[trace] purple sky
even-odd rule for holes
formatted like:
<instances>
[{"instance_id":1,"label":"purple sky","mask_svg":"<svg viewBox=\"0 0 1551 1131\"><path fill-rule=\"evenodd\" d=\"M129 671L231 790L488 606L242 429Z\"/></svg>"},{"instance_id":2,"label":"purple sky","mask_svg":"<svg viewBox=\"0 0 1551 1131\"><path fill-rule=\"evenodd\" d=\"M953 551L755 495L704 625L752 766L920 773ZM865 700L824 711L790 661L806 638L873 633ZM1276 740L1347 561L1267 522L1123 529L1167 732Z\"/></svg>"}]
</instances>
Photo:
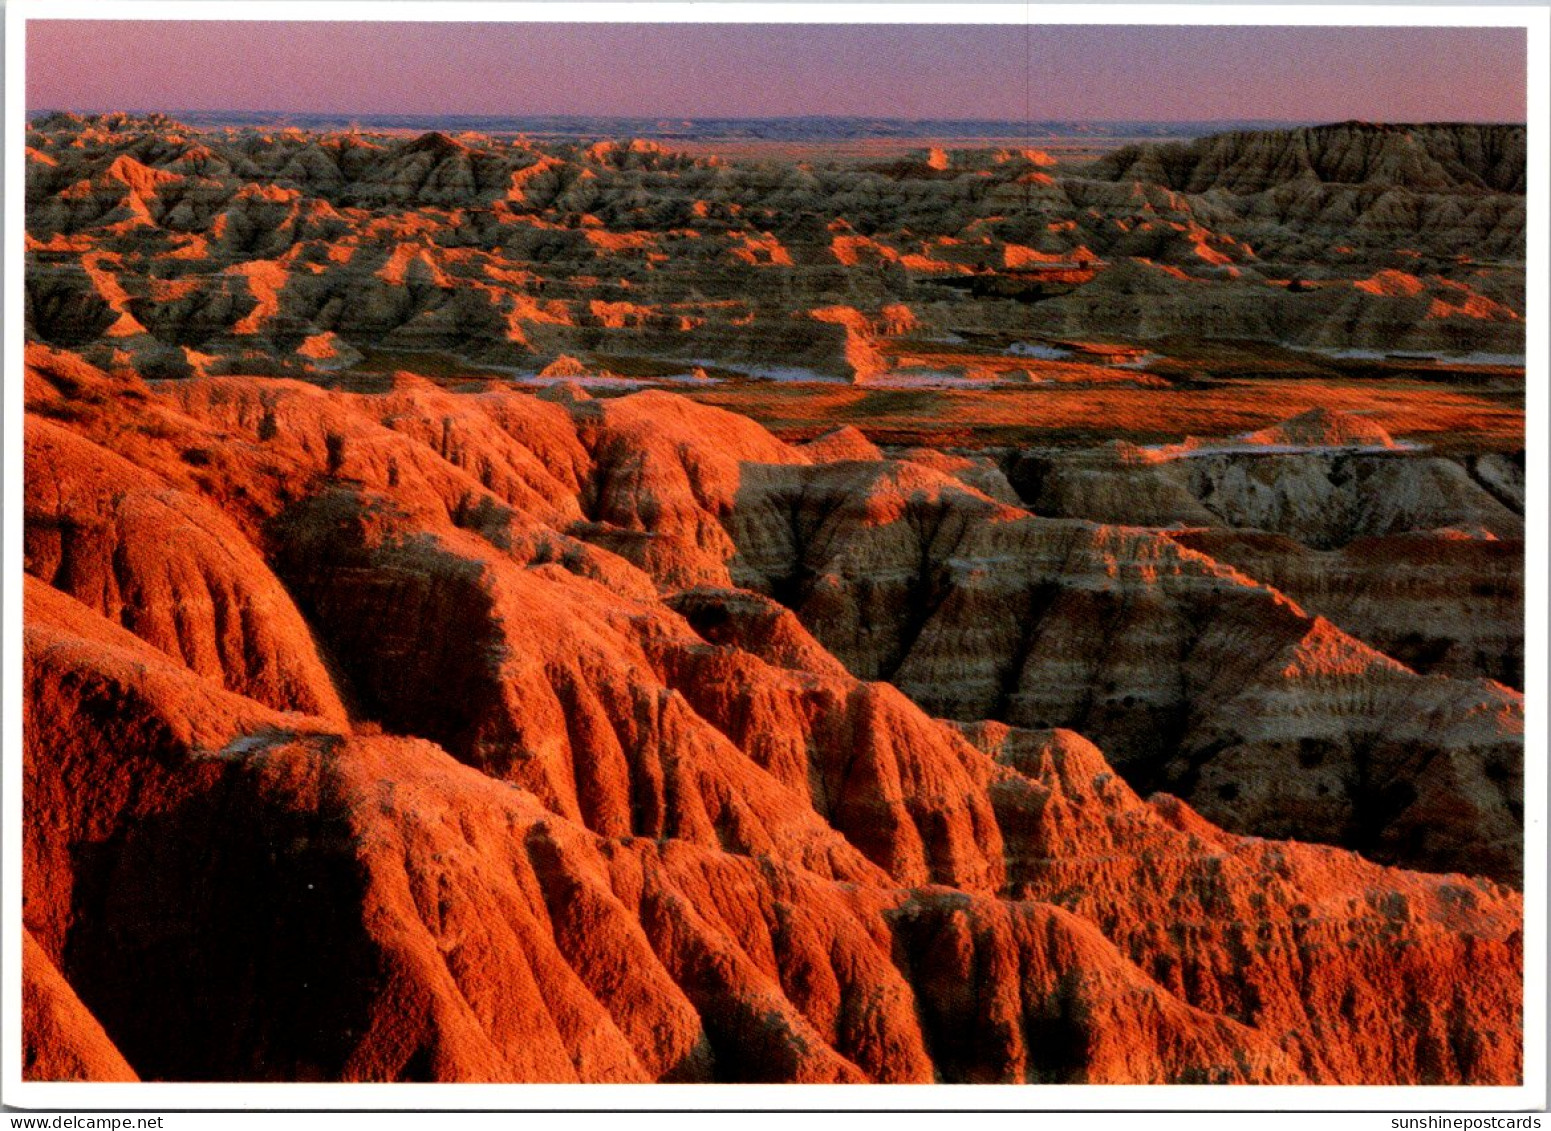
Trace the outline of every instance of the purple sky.
<instances>
[{"instance_id":1,"label":"purple sky","mask_svg":"<svg viewBox=\"0 0 1551 1131\"><path fill-rule=\"evenodd\" d=\"M1049 119L1524 120L1527 36L1523 29L1078 26L957 26L359 23L32 20L27 23L28 109L253 110L284 112L768 116L810 114L951 118L1024 116Z\"/></svg>"}]
</instances>

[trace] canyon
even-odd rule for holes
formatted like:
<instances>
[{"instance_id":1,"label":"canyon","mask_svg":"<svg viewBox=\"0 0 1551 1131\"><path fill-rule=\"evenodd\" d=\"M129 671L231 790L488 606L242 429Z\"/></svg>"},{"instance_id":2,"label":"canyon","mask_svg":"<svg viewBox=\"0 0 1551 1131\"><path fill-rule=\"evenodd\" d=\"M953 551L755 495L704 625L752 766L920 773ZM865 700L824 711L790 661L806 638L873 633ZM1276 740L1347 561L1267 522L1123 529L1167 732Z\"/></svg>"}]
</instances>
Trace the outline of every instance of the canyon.
<instances>
[{"instance_id":1,"label":"canyon","mask_svg":"<svg viewBox=\"0 0 1551 1131\"><path fill-rule=\"evenodd\" d=\"M1508 1084L1521 1080L1524 840L1524 128L1336 124L1124 146L1078 161L1027 149L948 149L843 161L689 154L655 142L189 126L163 117L51 115L28 125L24 645L24 1068L32 1080Z\"/></svg>"}]
</instances>

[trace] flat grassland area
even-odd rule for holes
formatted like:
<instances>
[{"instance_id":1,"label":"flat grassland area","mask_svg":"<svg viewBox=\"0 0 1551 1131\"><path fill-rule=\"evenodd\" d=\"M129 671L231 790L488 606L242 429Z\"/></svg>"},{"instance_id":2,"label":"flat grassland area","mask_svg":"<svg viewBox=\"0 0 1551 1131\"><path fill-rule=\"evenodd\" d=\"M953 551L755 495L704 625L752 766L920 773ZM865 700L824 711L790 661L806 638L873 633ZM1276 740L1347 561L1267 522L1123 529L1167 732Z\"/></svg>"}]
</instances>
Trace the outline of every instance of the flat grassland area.
<instances>
[{"instance_id":1,"label":"flat grassland area","mask_svg":"<svg viewBox=\"0 0 1551 1131\"><path fill-rule=\"evenodd\" d=\"M648 383L754 419L787 441L801 442L843 425L855 426L876 443L971 449L1028 446L1089 446L1115 440L1143 443L1178 442L1187 436L1220 437L1258 429L1318 407L1366 416L1392 435L1445 452L1514 451L1524 447L1524 369L1518 366L1409 359L1335 358L1255 343L1237 345L1170 343L1143 369L1085 365L1097 379L1060 383L979 387L959 381L913 387L855 385L831 381L777 381L730 375L710 383L679 380L683 368L646 358L609 358L609 370L632 379L615 387L589 387L595 397L622 395ZM511 381L511 374L436 352L376 351L339 379L347 382L404 368L450 387ZM1070 362L1047 363L1002 355L1000 361L1032 370L1077 368ZM963 364L962 346L938 353L943 362Z\"/></svg>"},{"instance_id":2,"label":"flat grassland area","mask_svg":"<svg viewBox=\"0 0 1551 1131\"><path fill-rule=\"evenodd\" d=\"M1524 422L1522 395L1509 390L1457 388L1419 381L1402 383L1355 379L1336 384L1307 379L1279 380L1235 379L1197 388L870 389L850 386L747 383L687 392L692 398L754 418L787 440L806 439L845 423L860 428L873 442L955 447L1094 444L1116 439L1145 443L1176 441L1188 435L1220 436L1258 429L1315 407L1362 413L1392 434L1446 451L1512 450L1523 446Z\"/></svg>"}]
</instances>

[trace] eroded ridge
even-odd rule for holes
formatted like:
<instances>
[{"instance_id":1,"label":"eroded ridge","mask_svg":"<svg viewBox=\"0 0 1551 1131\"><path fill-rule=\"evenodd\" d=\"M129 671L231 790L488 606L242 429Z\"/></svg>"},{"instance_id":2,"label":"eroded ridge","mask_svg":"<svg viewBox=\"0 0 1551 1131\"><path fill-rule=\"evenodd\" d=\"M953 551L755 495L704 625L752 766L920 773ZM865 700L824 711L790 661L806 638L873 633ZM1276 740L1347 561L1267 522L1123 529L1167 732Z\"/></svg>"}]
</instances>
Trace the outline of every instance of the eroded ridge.
<instances>
[{"instance_id":1,"label":"eroded ridge","mask_svg":"<svg viewBox=\"0 0 1551 1131\"><path fill-rule=\"evenodd\" d=\"M663 392L542 398L500 382L449 389L406 373L338 388L269 377L208 375L155 381L38 343L28 349L24 845L28 1070L35 1078L227 1080L868 1081L1515 1083L1520 1075L1521 898L1517 892L1520 694L1496 682L1415 671L1262 582L1158 530L1030 513L992 460L948 453L885 453L858 435L790 445L748 419Z\"/></svg>"},{"instance_id":2,"label":"eroded ridge","mask_svg":"<svg viewBox=\"0 0 1551 1131\"><path fill-rule=\"evenodd\" d=\"M1359 124L1214 136L1188 145L1131 148L1094 162L1060 162L1037 149L938 150L873 162L742 160L686 156L650 142L553 143L431 132L417 138L292 130L196 130L166 118L53 115L30 123L27 134L27 321L34 336L109 367L127 360L150 376L343 370L382 350L434 351L536 380L767 377L898 385L954 381L968 384L1165 386L1171 378L1147 364L1170 339L1238 339L1338 352L1418 351L1523 357L1525 181L1524 127Z\"/></svg>"}]
</instances>

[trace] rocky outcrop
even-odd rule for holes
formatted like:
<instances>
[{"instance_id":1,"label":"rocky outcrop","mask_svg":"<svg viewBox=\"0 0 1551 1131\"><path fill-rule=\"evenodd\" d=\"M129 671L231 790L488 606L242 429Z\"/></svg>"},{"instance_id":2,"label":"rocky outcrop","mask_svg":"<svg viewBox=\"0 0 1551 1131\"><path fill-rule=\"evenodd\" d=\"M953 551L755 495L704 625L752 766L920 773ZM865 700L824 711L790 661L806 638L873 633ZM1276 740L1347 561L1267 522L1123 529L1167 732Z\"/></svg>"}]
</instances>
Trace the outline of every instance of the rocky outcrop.
<instances>
[{"instance_id":1,"label":"rocky outcrop","mask_svg":"<svg viewBox=\"0 0 1551 1131\"><path fill-rule=\"evenodd\" d=\"M28 351L28 506L24 673L24 924L59 980L30 1037L42 1075L121 1071L109 1048L141 1079L558 1081L1511 1082L1519 1076L1521 897L1494 882L1517 868L1521 699L1498 685L1414 674L1263 585L1159 533L1030 515L988 459L915 450L890 459L848 434L798 449L742 417L659 392L546 401L504 385L445 388L402 374L335 387L266 377L194 376L155 384L37 345ZM1426 875L1374 860L1460 872Z\"/></svg>"},{"instance_id":2,"label":"rocky outcrop","mask_svg":"<svg viewBox=\"0 0 1551 1131\"><path fill-rule=\"evenodd\" d=\"M126 877L142 874L152 854L213 899L172 901L165 872L154 885L126 881L115 902L154 917L167 934L210 958L195 965L142 945L116 957L86 930L74 953L106 974L133 959L136 977L92 985L103 1014L150 1076L161 1078L612 1081L681 1080L854 1082L932 1080L931 1040L984 1022L998 1022L935 1069L949 1080L1137 1079L1298 1080L1288 1057L1246 1026L1215 1018L1155 989L1092 926L1049 906L831 884L786 863L698 849L675 841L597 839L420 741L354 738L263 743L226 762L202 799L142 822L116 855ZM1018 972L981 1000L962 1001L935 967L961 959ZM289 853L277 861L268 846L276 829L291 830ZM1073 1029L1085 1035L1077 1048L1054 1051ZM1059 973L1076 965L1088 973L1073 986ZM895 964L891 936L916 965ZM96 911L106 927L117 919L112 905ZM262 932L270 949L260 950L244 933Z\"/></svg>"},{"instance_id":3,"label":"rocky outcrop","mask_svg":"<svg viewBox=\"0 0 1551 1131\"><path fill-rule=\"evenodd\" d=\"M199 491L263 508L247 520L368 717L439 742L467 761L520 782L590 827L639 827L643 781L661 781L667 765L596 773L561 718L589 714L610 731L652 735L657 748L696 747L672 703L638 703L654 685L695 697L679 650L643 652L546 580L585 579L650 606L657 591L735 583L767 593L793 609L855 676L892 681L932 714L1074 728L1095 738L1132 782L1180 791L1210 816L1244 830L1358 845L1386 860L1516 876L1519 697L1509 690L1465 681L1419 678L1266 587L1155 534L1033 517L954 478L925 458L817 463L742 418L657 392L575 405L574 412L509 391L459 396L398 380L376 393L328 394L301 384L213 379L174 383L165 395L194 431L217 426L253 445L254 458L197 468ZM634 668L636 690L593 704L600 667ZM1413 720L1376 743L1372 711ZM283 484L320 478L330 486L295 502ZM161 415L155 443L173 452L187 446ZM430 651L442 681L424 682L412 660ZM119 431L116 443L138 450L150 440ZM592 622L594 642L579 648L576 633ZM690 820L658 806L652 821ZM1316 747L1325 770L1307 772ZM1422 776L1401 790L1396 775Z\"/></svg>"},{"instance_id":4,"label":"rocky outcrop","mask_svg":"<svg viewBox=\"0 0 1551 1131\"><path fill-rule=\"evenodd\" d=\"M1032 517L913 464L766 468L749 477L729 524L740 552L732 567L735 581L777 596L795 609L824 645L864 679L889 679L932 713L965 720L996 718L1024 726L1069 726L1099 741L1124 776L1146 788L1169 788L1233 828L1346 843L1416 865L1518 874L1515 772L1523 703L1515 693L1492 683L1421 678L1247 577L1196 554L1176 552L1159 534ZM1474 799L1449 815L1422 801L1434 780L1455 802Z\"/></svg>"},{"instance_id":5,"label":"rocky outcrop","mask_svg":"<svg viewBox=\"0 0 1551 1131\"><path fill-rule=\"evenodd\" d=\"M890 680L934 714L1076 728L1097 738L1131 781L1179 790L1211 816L1241 829L1360 845L1389 861L1517 875L1517 696L1469 681L1421 680L1264 587L1155 535L1031 517L918 460L816 464L744 419L657 392L577 405L575 422L562 408L509 392L460 397L399 382L379 393L326 394L306 386L218 379L176 383L167 395L202 427L243 428L263 458L199 470L207 492L220 499L269 500L251 522L364 709L396 729L427 736L498 775L513 773L572 817L597 804L630 828L635 786L575 785L575 739L558 724L601 664L571 644L549 651L589 616L544 594L536 567L649 601L656 587L744 584L789 604L856 676ZM1388 782L1418 759L1439 775L1449 752L1444 811ZM1372 704L1432 728L1414 743L1404 728L1376 746L1370 733ZM323 475L337 486L290 505L278 481ZM435 648L447 685L419 681L409 659ZM642 710L625 695L601 713L615 731ZM598 656L637 655L601 625ZM1250 779L1302 781L1297 801ZM433 404L442 425L427 432L415 421ZM420 631L418 624L464 623L456 634ZM506 625L525 625L527 644L511 646ZM1324 776L1305 772L1317 746ZM554 607L552 628L536 611Z\"/></svg>"},{"instance_id":6,"label":"rocky outcrop","mask_svg":"<svg viewBox=\"0 0 1551 1131\"><path fill-rule=\"evenodd\" d=\"M233 690L282 710L295 710L342 720L345 713L306 622L256 551L222 513L196 497L170 488L148 472L44 419L28 421L26 459L25 567L29 573L86 603L176 659Z\"/></svg>"},{"instance_id":7,"label":"rocky outcrop","mask_svg":"<svg viewBox=\"0 0 1551 1131\"><path fill-rule=\"evenodd\" d=\"M1097 449L1023 451L1004 461L1022 498L1039 514L1151 527L1280 591L1359 638L1421 672L1484 677L1518 688L1523 682L1523 457L1500 453L1442 455L1396 439L1370 419L1316 408L1283 422L1225 439L1188 437L1181 443L1145 447L1118 441Z\"/></svg>"},{"instance_id":8,"label":"rocky outcrop","mask_svg":"<svg viewBox=\"0 0 1551 1131\"><path fill-rule=\"evenodd\" d=\"M1016 890L1055 902L1094 922L1165 987L1189 987L1188 1000L1215 1006L1276 1038L1314 1078L1408 1075L1430 1064L1479 1065L1512 1061L1512 1039L1459 1040L1456 1011L1515 1009L1502 995L1502 980L1485 974L1446 989L1431 982L1441 952L1464 964L1515 962L1515 913L1492 885L1455 878L1404 876L1405 889L1382 895L1368 884L1384 871L1327 848L1225 836L1173 796L1159 793L1144 803L1116 776L1093 745L1071 732L1018 730L990 722L961 728L978 747L1034 784L1031 800L1040 814L1011 854ZM1386 986L1379 995L1415 1000L1404 1018L1370 1013L1359 1018L1321 988L1339 967L1339 979ZM1461 940L1451 926L1458 905L1505 913L1485 935ZM1412 945L1393 953L1385 939L1401 924ZM1306 993L1286 993L1288 969L1296 969ZM1152 948L1165 933L1174 936L1166 956ZM1338 1042L1324 1035L1354 1030L1363 1036Z\"/></svg>"},{"instance_id":9,"label":"rocky outcrop","mask_svg":"<svg viewBox=\"0 0 1551 1131\"><path fill-rule=\"evenodd\" d=\"M1244 196L1291 183L1367 185L1388 189L1523 192L1526 134L1523 126L1452 124L1394 125L1353 121L1325 126L1214 135L1191 142L1127 148L1100 160L1093 173L1121 181L1142 180L1189 194L1220 190Z\"/></svg>"},{"instance_id":10,"label":"rocky outcrop","mask_svg":"<svg viewBox=\"0 0 1551 1131\"><path fill-rule=\"evenodd\" d=\"M1284 535L1316 549L1336 549L1356 539L1448 530L1484 537L1513 540L1523 539L1524 517L1472 473L1473 460L1421 453L1403 456L1335 449L1265 453L1230 442L1222 448L1198 447L1177 458L1155 458L1126 446L1057 453L1026 453L1013 463L1009 479L1036 514L1151 527L1218 526L1253 529Z\"/></svg>"},{"instance_id":11,"label":"rocky outcrop","mask_svg":"<svg viewBox=\"0 0 1551 1131\"><path fill-rule=\"evenodd\" d=\"M967 334L1144 341L1174 337L1254 339L1320 348L1523 353L1524 128L1356 125L1221 135L1185 145L1127 149L1085 166L1054 165L1037 151L962 153L889 163L727 161L678 155L651 143L541 144L429 133L419 138L254 130L200 132L164 119L54 118L28 126L26 325L32 337L159 376L224 373L303 375L358 365L381 348L440 352L527 375L689 374L708 365L730 374L889 381L1106 381L1116 374L1028 356L1012 367L994 349L966 359L943 347Z\"/></svg>"},{"instance_id":12,"label":"rocky outcrop","mask_svg":"<svg viewBox=\"0 0 1551 1131\"><path fill-rule=\"evenodd\" d=\"M1335 852L1227 838L1170 800L1146 807L1116 783L1096 751L1073 736L972 731L984 754L946 728L939 740L963 750L1005 827L1020 831L1006 860L1022 894L1012 899L932 888L902 889L880 874L840 885L780 856L698 846L683 839L596 835L420 740L307 733L313 722L198 700L202 678L161 658L107 677L129 680L118 718L97 725L52 691L58 664L111 664L112 625L33 581L29 725L51 732L68 718L102 788L82 796L53 836L74 915L51 932L52 884L29 885L28 923L76 975L83 997L146 1079L1119 1081L1498 1080L1515 1075L1514 999L1516 896L1486 884L1390 872ZM1160 934L1097 924L1109 899L1137 907L1157 888L1139 877L1161 847L1177 879L1159 909L1220 923L1230 936L1255 920L1261 961L1224 967L1210 956L1231 939L1193 931L1179 951ZM174 781L179 788L142 788L130 823L95 856L65 851L113 809L126 781ZM29 796L55 795L75 764L52 745L31 747ZM1447 1001L1426 998L1426 986L1468 954L1478 987ZM1271 997L1272 977L1298 953L1322 995ZM1350 1002L1404 1003L1403 1012L1363 1009L1365 1042L1321 1043L1324 1032L1351 1030ZM1063 870L1097 850L1108 860L1105 886L1072 889ZM114 740L127 720L166 737L153 749ZM1274 913L1264 904L1265 867L1278 875ZM997 971L967 998L962 989L972 970ZM1038 900L1039 888L1095 917ZM1158 967L1172 991L1127 951ZM1411 942L1395 966L1395 938Z\"/></svg>"},{"instance_id":13,"label":"rocky outcrop","mask_svg":"<svg viewBox=\"0 0 1551 1131\"><path fill-rule=\"evenodd\" d=\"M883 458L881 450L869 440L860 430L850 426L844 426L826 432L801 446L804 453L814 462L841 462L853 460L871 461Z\"/></svg>"},{"instance_id":14,"label":"rocky outcrop","mask_svg":"<svg viewBox=\"0 0 1551 1131\"><path fill-rule=\"evenodd\" d=\"M1269 584L1358 638L1420 672L1469 678L1482 676L1515 688L1523 688L1523 543L1518 541L1476 537L1463 533L1409 533L1357 539L1335 551L1317 551L1284 536L1234 530L1198 528L1169 534L1176 541Z\"/></svg>"},{"instance_id":15,"label":"rocky outcrop","mask_svg":"<svg viewBox=\"0 0 1551 1131\"><path fill-rule=\"evenodd\" d=\"M1524 338L1523 314L1509 293L1475 274L1462 278L1451 277L1448 268L1416 274L1409 256L1396 256L1395 279L1383 280L1362 272L1353 277L1325 268L1306 271L1312 279L1276 277L1248 282L1240 275L1191 275L1172 263L1150 257L1135 257L1103 272L1087 286L1036 305L1028 316L1027 331L1052 337L1099 335L1143 341L1182 336L1192 339L1249 339L1323 350L1411 351L1425 354L1522 353ZM1438 247L1472 246L1481 239L1506 256L1523 246L1520 226L1494 236L1461 232L1458 243L1440 239ZM1269 231L1255 243L1267 257L1298 262L1311 253L1301 247L1272 252L1274 237ZM1386 232L1382 240L1392 244L1397 237Z\"/></svg>"},{"instance_id":16,"label":"rocky outcrop","mask_svg":"<svg viewBox=\"0 0 1551 1131\"><path fill-rule=\"evenodd\" d=\"M1246 434L1242 439L1245 444L1269 447L1391 449L1396 447L1394 440L1382 426L1358 416L1316 407L1278 424Z\"/></svg>"},{"instance_id":17,"label":"rocky outcrop","mask_svg":"<svg viewBox=\"0 0 1551 1131\"><path fill-rule=\"evenodd\" d=\"M22 1031L25 1042L22 1055L23 1079L49 1081L136 1081L138 1077L27 930L22 928Z\"/></svg>"}]
</instances>

